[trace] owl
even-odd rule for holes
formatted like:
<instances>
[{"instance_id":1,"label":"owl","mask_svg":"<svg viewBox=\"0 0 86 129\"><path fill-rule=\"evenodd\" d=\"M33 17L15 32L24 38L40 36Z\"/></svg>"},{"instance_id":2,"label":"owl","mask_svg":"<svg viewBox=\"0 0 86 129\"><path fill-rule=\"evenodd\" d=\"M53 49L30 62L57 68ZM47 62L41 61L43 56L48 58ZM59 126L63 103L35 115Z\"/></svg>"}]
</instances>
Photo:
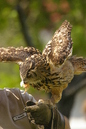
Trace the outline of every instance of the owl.
<instances>
[{"instance_id":1,"label":"owl","mask_svg":"<svg viewBox=\"0 0 86 129\"><path fill-rule=\"evenodd\" d=\"M70 23L66 20L65 20L60 27L54 34L52 38L47 44L44 49L43 52L41 52L33 47L21 47L17 48L11 47L5 48L1 47L0 50L0 62L13 62L18 64L19 66L20 71L20 75L22 82L23 87L28 88L31 86L39 90L45 90L46 92L50 92L52 95L51 99L53 103L58 103L61 98L62 94L62 91L66 88L73 78L75 74L81 74L82 72L86 72L86 59L85 59L82 57L80 57L72 56L72 47L73 41L72 43L71 33L72 27Z\"/></svg>"}]
</instances>

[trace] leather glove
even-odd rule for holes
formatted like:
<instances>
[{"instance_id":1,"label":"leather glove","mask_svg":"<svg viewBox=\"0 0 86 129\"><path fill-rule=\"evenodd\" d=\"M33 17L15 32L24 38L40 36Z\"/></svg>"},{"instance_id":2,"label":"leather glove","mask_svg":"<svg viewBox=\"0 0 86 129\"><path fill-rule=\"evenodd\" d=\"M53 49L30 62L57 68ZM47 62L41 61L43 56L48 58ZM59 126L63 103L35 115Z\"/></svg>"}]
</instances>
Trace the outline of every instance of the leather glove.
<instances>
[{"instance_id":1,"label":"leather glove","mask_svg":"<svg viewBox=\"0 0 86 129\"><path fill-rule=\"evenodd\" d=\"M47 126L47 125L51 124L51 115L52 117L51 113L52 115L51 110L52 107L50 105L43 102L40 102L40 101L36 103L34 103L30 101L29 100L26 104L26 107L24 109L27 113L29 115L28 113L30 113L32 117L33 118L34 118L36 124L41 125Z\"/></svg>"},{"instance_id":2,"label":"leather glove","mask_svg":"<svg viewBox=\"0 0 86 129\"><path fill-rule=\"evenodd\" d=\"M40 101L36 103L29 101L26 103L27 105L24 110L28 113L26 114L30 113L32 117L33 118L34 118L36 124L40 125L44 125L44 129L64 129L65 127L65 122L64 117L57 109L57 107L55 107L51 104L47 103L43 101L40 102Z\"/></svg>"}]
</instances>

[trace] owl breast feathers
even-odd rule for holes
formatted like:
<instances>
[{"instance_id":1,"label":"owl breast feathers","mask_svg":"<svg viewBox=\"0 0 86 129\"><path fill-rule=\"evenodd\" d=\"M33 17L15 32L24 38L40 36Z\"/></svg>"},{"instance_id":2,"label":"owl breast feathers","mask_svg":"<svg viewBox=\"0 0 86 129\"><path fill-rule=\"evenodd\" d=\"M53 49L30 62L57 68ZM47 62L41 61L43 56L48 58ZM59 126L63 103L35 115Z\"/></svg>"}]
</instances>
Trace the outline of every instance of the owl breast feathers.
<instances>
[{"instance_id":1,"label":"owl breast feathers","mask_svg":"<svg viewBox=\"0 0 86 129\"><path fill-rule=\"evenodd\" d=\"M50 41L49 41L45 47L45 48L42 53L38 50L32 47L28 47L24 48L23 47L17 48L12 47L4 48L0 48L0 61L8 62L17 62L15 63L19 64L20 70L20 75L23 83L22 83L25 88L32 86L37 89L40 90L44 90L48 92L51 92L52 96L51 100L52 98L53 103L57 103L61 98L62 92L67 86L71 81L74 76L74 74L81 74L82 72L86 72L86 59L83 59L83 57L80 57L72 56L72 45L73 43L71 37L71 31L72 27L68 21L66 20L65 20L60 27L54 34L54 35Z\"/></svg>"}]
</instances>

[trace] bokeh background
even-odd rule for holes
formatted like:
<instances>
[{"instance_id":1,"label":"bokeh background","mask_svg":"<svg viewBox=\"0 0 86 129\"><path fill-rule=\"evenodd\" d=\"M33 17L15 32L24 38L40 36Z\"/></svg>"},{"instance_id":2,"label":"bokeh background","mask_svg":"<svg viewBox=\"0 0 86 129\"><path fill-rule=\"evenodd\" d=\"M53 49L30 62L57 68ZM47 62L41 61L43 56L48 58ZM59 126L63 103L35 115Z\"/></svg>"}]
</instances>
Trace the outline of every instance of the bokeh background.
<instances>
[{"instance_id":1,"label":"bokeh background","mask_svg":"<svg viewBox=\"0 0 86 129\"><path fill-rule=\"evenodd\" d=\"M34 46L40 50L41 51L42 51L46 44L52 37L55 31L61 24L64 20L68 20L73 26L72 32L73 46L73 55L81 56L86 57L86 0L0 0L0 47L4 47L13 46L17 47L22 46ZM19 69L18 65L11 63L0 63L0 88L14 88L16 87L22 89L24 89L20 87L20 82L21 80L19 74ZM46 99L46 94L43 92L38 92L32 88L30 88L28 92L35 96L37 99L40 98L45 97Z\"/></svg>"}]
</instances>

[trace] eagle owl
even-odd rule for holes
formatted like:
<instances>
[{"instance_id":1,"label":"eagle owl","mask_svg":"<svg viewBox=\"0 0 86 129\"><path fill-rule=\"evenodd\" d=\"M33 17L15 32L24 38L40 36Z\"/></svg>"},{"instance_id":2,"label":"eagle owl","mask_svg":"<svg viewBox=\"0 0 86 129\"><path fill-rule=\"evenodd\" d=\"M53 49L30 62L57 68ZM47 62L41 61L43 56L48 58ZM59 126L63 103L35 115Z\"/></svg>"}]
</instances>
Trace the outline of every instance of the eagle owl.
<instances>
[{"instance_id":1,"label":"eagle owl","mask_svg":"<svg viewBox=\"0 0 86 129\"><path fill-rule=\"evenodd\" d=\"M61 99L62 91L67 87L68 83L70 83L74 76L74 74L81 74L81 73L86 71L86 59L83 59L83 57L80 57L72 56L72 45L73 43L71 37L71 31L72 27L68 21L66 20L65 20L60 27L54 34L54 35L50 41L49 41L45 47L45 48L42 53L38 50L32 47L27 47L23 48L23 47L16 48L12 47L4 48L0 48L0 61L7 62L14 62L18 64L20 69L20 75L22 82L23 86L26 88L30 86L31 86L39 90L43 90L43 89L48 92L51 92L52 96L51 100L52 98L53 103L59 103L57 102Z\"/></svg>"}]
</instances>

